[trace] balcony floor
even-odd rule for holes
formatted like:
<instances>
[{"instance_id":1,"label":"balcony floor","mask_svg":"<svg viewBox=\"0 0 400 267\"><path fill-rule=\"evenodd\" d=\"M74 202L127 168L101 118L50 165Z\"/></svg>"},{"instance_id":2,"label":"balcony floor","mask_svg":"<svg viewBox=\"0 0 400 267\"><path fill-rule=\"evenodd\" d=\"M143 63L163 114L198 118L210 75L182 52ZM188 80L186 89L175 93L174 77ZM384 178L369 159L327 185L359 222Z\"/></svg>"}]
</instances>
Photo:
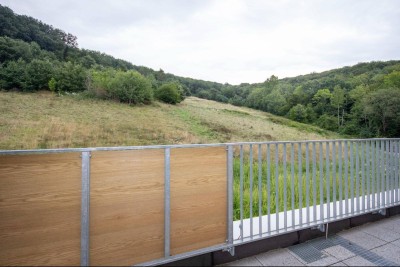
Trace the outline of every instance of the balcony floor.
<instances>
[{"instance_id":1,"label":"balcony floor","mask_svg":"<svg viewBox=\"0 0 400 267\"><path fill-rule=\"evenodd\" d=\"M400 266L400 215L395 216L340 232L334 235L328 236L328 239L323 238L319 238L286 248L279 249L271 251L225 264L220 266Z\"/></svg>"}]
</instances>

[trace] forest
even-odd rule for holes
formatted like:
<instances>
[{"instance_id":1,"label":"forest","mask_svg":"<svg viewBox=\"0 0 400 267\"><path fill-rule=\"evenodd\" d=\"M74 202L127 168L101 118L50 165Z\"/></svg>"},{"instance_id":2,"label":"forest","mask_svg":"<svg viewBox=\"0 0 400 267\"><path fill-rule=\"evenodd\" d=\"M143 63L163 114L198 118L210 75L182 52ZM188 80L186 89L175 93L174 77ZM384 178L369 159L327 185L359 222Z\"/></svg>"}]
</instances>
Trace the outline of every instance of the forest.
<instances>
[{"instance_id":1,"label":"forest","mask_svg":"<svg viewBox=\"0 0 400 267\"><path fill-rule=\"evenodd\" d=\"M28 92L47 90L60 94L69 93L81 94L86 97L94 97L127 103L132 105L147 104L157 100L172 104L178 103L190 95L235 105L254 108L297 121L314 125L346 135L358 137L400 137L400 60L367 62L323 72L280 79L273 75L261 83L232 85L177 76L163 71L135 65L122 59L117 59L102 52L79 48L77 37L31 17L15 14L10 8L0 5L0 90L14 90Z\"/></svg>"}]
</instances>

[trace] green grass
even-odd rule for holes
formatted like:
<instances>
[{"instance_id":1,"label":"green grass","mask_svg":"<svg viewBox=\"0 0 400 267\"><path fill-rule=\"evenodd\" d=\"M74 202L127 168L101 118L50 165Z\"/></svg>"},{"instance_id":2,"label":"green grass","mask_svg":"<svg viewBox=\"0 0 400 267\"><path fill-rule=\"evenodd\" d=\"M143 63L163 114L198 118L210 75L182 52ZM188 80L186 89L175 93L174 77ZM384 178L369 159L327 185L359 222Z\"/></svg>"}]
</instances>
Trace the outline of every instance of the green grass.
<instances>
[{"instance_id":1,"label":"green grass","mask_svg":"<svg viewBox=\"0 0 400 267\"><path fill-rule=\"evenodd\" d=\"M262 160L261 171L261 177L259 174L259 166L257 157L253 157L253 163L251 165L247 154L243 161L243 218L250 218L250 200L252 197L252 212L253 216L259 216L259 197L261 192L261 214L264 215L268 214L268 203L270 208L269 213L271 214L284 211L285 187L286 189L286 210L298 209L307 206L307 196L309 196L309 206L313 206L314 181L315 181L316 205L321 203L320 196L320 190L322 185L323 193L322 203L326 203L334 201L333 182L336 181L336 200L339 200L340 192L340 177L342 185L342 199L344 199L346 192L346 182L347 184L347 193L350 198L352 191L355 197L357 194L357 187L360 196L362 188L361 165L358 174L358 188L357 183L355 164L353 171L353 184L351 184L351 176L350 163L346 172L348 177L347 181L344 160L340 176L338 160L334 166L331 159L329 165L329 172L327 177L326 159L323 157L322 169L320 165L319 157L316 158L316 165L314 170L311 158L309 163L308 176L307 175L307 167L304 156L300 167L297 156L294 161L293 170L293 178L291 162L288 160L286 166L286 188L285 185L285 168L281 158L276 166L274 153L271 153L270 169L267 169L267 162L264 156ZM234 181L234 220L240 219L240 158L235 156L233 165ZM366 193L368 179L364 178L364 193ZM327 194L328 176L329 177L329 200ZM278 209L276 206L276 191L278 196ZM268 185L270 189L270 197L268 202ZM294 197L292 205L292 190L294 190ZM300 191L302 195L302 201L300 201ZM309 182L307 191L307 177ZM332 174L335 167L335 176ZM365 178L368 174L365 170ZM259 183L261 183L261 190L259 188ZM252 182L250 176L251 172L252 174ZM298 174L301 169L301 176ZM252 165L252 172L250 170Z\"/></svg>"},{"instance_id":2,"label":"green grass","mask_svg":"<svg viewBox=\"0 0 400 267\"><path fill-rule=\"evenodd\" d=\"M134 106L110 101L87 98L84 94L57 95L49 92L23 93L0 91L0 149L23 149L108 146L122 146L172 144L209 143L250 141L293 140L314 140L329 139L341 137L334 133L322 134L312 132L299 128L290 127L279 121L279 117L263 112L247 108L234 106L213 101L190 97L177 105L169 105L157 102L150 105Z\"/></svg>"}]
</instances>

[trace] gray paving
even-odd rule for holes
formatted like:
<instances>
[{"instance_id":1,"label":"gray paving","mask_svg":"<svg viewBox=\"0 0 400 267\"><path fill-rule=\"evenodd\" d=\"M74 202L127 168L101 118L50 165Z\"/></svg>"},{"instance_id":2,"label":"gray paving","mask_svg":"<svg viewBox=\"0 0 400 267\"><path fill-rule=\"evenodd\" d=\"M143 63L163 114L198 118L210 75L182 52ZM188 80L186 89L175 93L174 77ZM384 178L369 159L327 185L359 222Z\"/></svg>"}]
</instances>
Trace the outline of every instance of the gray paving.
<instances>
[{"instance_id":1,"label":"gray paving","mask_svg":"<svg viewBox=\"0 0 400 267\"><path fill-rule=\"evenodd\" d=\"M274 250L237 261L224 264L224 266L400 266L400 215L346 230L332 236L327 239L323 238L314 239L301 244L285 248Z\"/></svg>"}]
</instances>

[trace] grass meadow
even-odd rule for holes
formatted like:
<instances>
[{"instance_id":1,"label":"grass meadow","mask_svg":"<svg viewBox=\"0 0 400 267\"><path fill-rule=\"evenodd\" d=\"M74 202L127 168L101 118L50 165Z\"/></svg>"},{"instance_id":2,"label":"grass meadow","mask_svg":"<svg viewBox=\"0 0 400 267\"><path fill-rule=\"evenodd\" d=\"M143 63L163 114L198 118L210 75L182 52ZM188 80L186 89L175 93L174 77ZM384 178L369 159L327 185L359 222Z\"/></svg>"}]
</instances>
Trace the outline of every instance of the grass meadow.
<instances>
[{"instance_id":1,"label":"grass meadow","mask_svg":"<svg viewBox=\"0 0 400 267\"><path fill-rule=\"evenodd\" d=\"M308 154L303 143L300 154L298 144L287 144L285 153L283 143L279 145L277 150L275 144L261 146L261 154L259 159L257 146L250 149L248 145L243 146L243 154L241 158L239 146L235 149L233 165L234 183L234 220L240 219L240 204L241 196L240 189L242 186L243 210L243 218L249 218L251 206L253 216L259 216L260 206L262 215L285 211L285 205L287 211L309 206L317 205L334 201L341 199L365 195L374 192L387 186L393 186L393 182L399 183L399 181L389 181L381 178L398 172L399 164L394 157L390 157L391 153L386 153L382 142L366 141L358 143L352 142L340 145L329 143L329 150L326 142L308 145ZM392 142L393 146L397 145L398 150L399 143ZM390 164L394 168L388 168L386 164ZM275 199L278 194L278 207ZM249 155L251 150L253 155Z\"/></svg>"},{"instance_id":2,"label":"grass meadow","mask_svg":"<svg viewBox=\"0 0 400 267\"><path fill-rule=\"evenodd\" d=\"M84 98L79 95L65 95L59 96L49 92L27 93L7 92L0 92L0 149L24 149L117 146L151 145L162 144L209 143L248 141L300 140L337 138L339 135L323 130L313 131L314 126L298 123L263 112L202 99L190 97L177 105L169 105L157 102L151 105L131 106L115 102Z\"/></svg>"}]
</instances>

